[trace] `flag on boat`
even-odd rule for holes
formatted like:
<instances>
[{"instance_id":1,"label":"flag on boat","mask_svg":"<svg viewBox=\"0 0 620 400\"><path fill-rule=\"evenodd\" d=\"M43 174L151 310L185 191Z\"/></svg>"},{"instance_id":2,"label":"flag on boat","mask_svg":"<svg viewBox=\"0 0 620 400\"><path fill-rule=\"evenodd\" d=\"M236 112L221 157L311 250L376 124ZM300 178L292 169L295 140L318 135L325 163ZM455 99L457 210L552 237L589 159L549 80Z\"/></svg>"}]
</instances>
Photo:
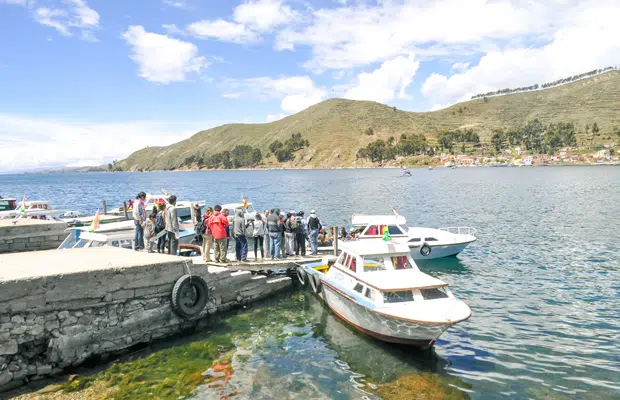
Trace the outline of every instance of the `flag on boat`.
<instances>
[{"instance_id":1,"label":"flag on boat","mask_svg":"<svg viewBox=\"0 0 620 400\"><path fill-rule=\"evenodd\" d=\"M100 213L98 209L89 229L89 232L93 232L100 227Z\"/></svg>"},{"instance_id":2,"label":"flag on boat","mask_svg":"<svg viewBox=\"0 0 620 400\"><path fill-rule=\"evenodd\" d=\"M381 238L385 241L390 241L391 239L391 237L387 226L385 225L383 225L382 228L382 232L383 238Z\"/></svg>"},{"instance_id":3,"label":"flag on boat","mask_svg":"<svg viewBox=\"0 0 620 400\"><path fill-rule=\"evenodd\" d=\"M168 196L169 194L167 190L163 188L162 187L162 191L164 195Z\"/></svg>"},{"instance_id":4,"label":"flag on boat","mask_svg":"<svg viewBox=\"0 0 620 400\"><path fill-rule=\"evenodd\" d=\"M246 198L244 197L242 198L243 202L243 207L247 209L248 207L248 203Z\"/></svg>"}]
</instances>

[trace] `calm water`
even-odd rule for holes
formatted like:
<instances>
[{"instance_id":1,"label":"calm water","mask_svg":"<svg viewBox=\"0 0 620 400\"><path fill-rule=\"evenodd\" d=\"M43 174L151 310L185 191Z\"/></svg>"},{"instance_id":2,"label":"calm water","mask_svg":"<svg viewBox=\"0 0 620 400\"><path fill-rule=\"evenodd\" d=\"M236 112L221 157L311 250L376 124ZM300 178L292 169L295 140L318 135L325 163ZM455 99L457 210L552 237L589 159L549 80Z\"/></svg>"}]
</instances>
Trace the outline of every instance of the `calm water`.
<instances>
[{"instance_id":1,"label":"calm water","mask_svg":"<svg viewBox=\"0 0 620 400\"><path fill-rule=\"evenodd\" d=\"M94 213L104 198L112 208L142 190L158 194L162 187L184 199L217 202L237 202L245 195L260 209L275 207L307 211L314 207L325 223L344 225L355 212L388 213L390 204L407 217L410 225L433 226L476 226L479 239L457 257L420 264L421 270L448 282L455 293L472 307L472 319L453 328L441 337L432 353L421 353L380 343L350 331L308 294L296 293L258 307L271 307L274 315L302 315L304 320L295 324L275 324L267 318L253 320L252 333L268 332L261 336L261 345L239 344L238 353L243 356L230 383L243 397L277 398L284 393L296 393L305 398L363 398L366 380L380 384L417 371L434 373L472 398L620 398L620 182L620 167L548 167L544 168L503 168L412 170L413 178L399 178L400 170L198 172L30 175L0 175L0 195L52 200L58 208ZM218 397L205 385L197 391L199 399Z\"/></svg>"}]
</instances>

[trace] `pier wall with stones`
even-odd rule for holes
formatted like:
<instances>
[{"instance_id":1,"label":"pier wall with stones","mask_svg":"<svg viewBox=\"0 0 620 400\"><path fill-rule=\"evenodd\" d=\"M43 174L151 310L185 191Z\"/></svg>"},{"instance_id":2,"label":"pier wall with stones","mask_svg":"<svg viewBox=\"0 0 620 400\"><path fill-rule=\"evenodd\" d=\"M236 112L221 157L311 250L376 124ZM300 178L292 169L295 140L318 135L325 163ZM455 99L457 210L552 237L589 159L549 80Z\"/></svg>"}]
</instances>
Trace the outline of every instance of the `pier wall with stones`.
<instances>
[{"instance_id":1,"label":"pier wall with stones","mask_svg":"<svg viewBox=\"0 0 620 400\"><path fill-rule=\"evenodd\" d=\"M251 302L291 287L292 281L287 277L270 277L187 262L182 258L110 248L89 248L0 255L0 392L17 387L31 380L36 380L62 373L64 368L77 365L94 356L115 353L135 345L166 337L201 326L208 325L208 315ZM201 276L209 285L209 301L197 319L188 320L178 316L171 307L171 294L175 282L189 271L195 276Z\"/></svg>"},{"instance_id":2,"label":"pier wall with stones","mask_svg":"<svg viewBox=\"0 0 620 400\"><path fill-rule=\"evenodd\" d=\"M65 232L67 225L65 222L58 222L28 219L12 220L7 219L5 220L0 220L0 253L55 249L60 245L67 236Z\"/></svg>"}]
</instances>

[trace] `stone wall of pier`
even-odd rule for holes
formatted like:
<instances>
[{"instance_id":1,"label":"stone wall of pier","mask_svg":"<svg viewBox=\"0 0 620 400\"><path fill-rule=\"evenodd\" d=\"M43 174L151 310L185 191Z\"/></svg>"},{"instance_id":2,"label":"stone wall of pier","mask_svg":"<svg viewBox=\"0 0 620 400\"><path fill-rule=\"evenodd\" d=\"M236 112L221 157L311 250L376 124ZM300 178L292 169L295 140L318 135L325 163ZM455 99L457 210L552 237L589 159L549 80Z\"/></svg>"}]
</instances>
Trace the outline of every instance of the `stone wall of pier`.
<instances>
[{"instance_id":1,"label":"stone wall of pier","mask_svg":"<svg viewBox=\"0 0 620 400\"><path fill-rule=\"evenodd\" d=\"M289 277L268 277L247 272L238 272L187 263L180 258L165 256L172 261L120 269L113 268L69 274L44 276L26 280L0 281L0 392L17 387L31 380L36 380L62 373L64 368L77 365L94 356L115 353L134 345L162 338L208 324L208 315L250 302L289 288L293 284ZM189 272L205 279L209 287L209 301L198 319L188 321L174 313L171 307L171 292L177 279Z\"/></svg>"},{"instance_id":2,"label":"stone wall of pier","mask_svg":"<svg viewBox=\"0 0 620 400\"><path fill-rule=\"evenodd\" d=\"M63 241L67 235L65 231L68 225L64 222L57 222L37 220L21 219L19 220L0 220L0 253L19 252L26 251L56 249Z\"/></svg>"}]
</instances>

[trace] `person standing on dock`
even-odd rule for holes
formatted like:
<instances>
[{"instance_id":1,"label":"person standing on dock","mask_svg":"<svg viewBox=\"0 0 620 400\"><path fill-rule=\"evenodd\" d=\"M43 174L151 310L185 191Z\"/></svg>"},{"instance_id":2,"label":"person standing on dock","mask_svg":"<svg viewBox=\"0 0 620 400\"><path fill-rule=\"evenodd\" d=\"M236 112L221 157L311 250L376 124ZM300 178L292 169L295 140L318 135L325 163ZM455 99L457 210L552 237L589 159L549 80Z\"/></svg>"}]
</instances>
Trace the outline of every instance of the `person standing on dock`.
<instances>
[{"instance_id":1,"label":"person standing on dock","mask_svg":"<svg viewBox=\"0 0 620 400\"><path fill-rule=\"evenodd\" d=\"M215 243L214 250L214 258L216 263L228 263L227 254L227 229L229 226L229 222L226 216L221 213L222 208L219 204L214 207L214 213L207 221L208 226L211 231Z\"/></svg>"},{"instance_id":2,"label":"person standing on dock","mask_svg":"<svg viewBox=\"0 0 620 400\"><path fill-rule=\"evenodd\" d=\"M144 227L144 247L148 253L153 253L153 243L151 240L157 233L156 223L157 213L153 212L149 217L149 219L145 222Z\"/></svg>"},{"instance_id":3,"label":"person standing on dock","mask_svg":"<svg viewBox=\"0 0 620 400\"><path fill-rule=\"evenodd\" d=\"M264 228L264 250L265 254L269 255L270 253L270 240L268 227L267 223L267 219L270 214L270 210L265 210L263 216L262 215L262 220Z\"/></svg>"},{"instance_id":4,"label":"person standing on dock","mask_svg":"<svg viewBox=\"0 0 620 400\"><path fill-rule=\"evenodd\" d=\"M204 228L204 232L202 236L202 255L205 262L210 262L211 260L210 256L211 250L213 246L213 235L209 227L208 222L209 218L213 215L213 210L211 207L207 207L205 212L203 220Z\"/></svg>"},{"instance_id":5,"label":"person standing on dock","mask_svg":"<svg viewBox=\"0 0 620 400\"><path fill-rule=\"evenodd\" d=\"M175 195L171 195L168 200L169 205L166 209L165 214L165 224L168 238L169 248L169 255L177 255L179 234L180 231L178 218L177 214L176 203L177 199Z\"/></svg>"},{"instance_id":6,"label":"person standing on dock","mask_svg":"<svg viewBox=\"0 0 620 400\"><path fill-rule=\"evenodd\" d=\"M222 209L221 214L225 217L226 217L229 223L226 227L226 253L227 255L230 240L231 236L230 229L230 225L232 221L232 219L229 214L231 212L227 209Z\"/></svg>"},{"instance_id":7,"label":"person standing on dock","mask_svg":"<svg viewBox=\"0 0 620 400\"><path fill-rule=\"evenodd\" d=\"M293 213L289 213L285 225L285 239L286 255L291 256L295 255L295 246L296 236L299 227L296 219L296 215Z\"/></svg>"},{"instance_id":8,"label":"person standing on dock","mask_svg":"<svg viewBox=\"0 0 620 400\"><path fill-rule=\"evenodd\" d=\"M147 217L144 200L146 199L146 192L140 192L137 196L134 205L132 214L133 216L135 228L134 245L134 250L139 250L144 248L144 225L147 219Z\"/></svg>"},{"instance_id":9,"label":"person standing on dock","mask_svg":"<svg viewBox=\"0 0 620 400\"><path fill-rule=\"evenodd\" d=\"M271 211L271 213L267 219L267 224L269 233L270 243L270 250L271 260L277 260L280 258L281 238L283 227L280 217L280 211L277 207Z\"/></svg>"},{"instance_id":10,"label":"person standing on dock","mask_svg":"<svg viewBox=\"0 0 620 400\"><path fill-rule=\"evenodd\" d=\"M247 251L248 249L246 233L246 227L243 208L236 208L233 220L233 235L235 242L236 261L243 262L247 261Z\"/></svg>"},{"instance_id":11,"label":"person standing on dock","mask_svg":"<svg viewBox=\"0 0 620 400\"><path fill-rule=\"evenodd\" d=\"M311 255L316 256L318 252L318 236L320 231L322 227L320 220L317 216L315 210L311 210L310 215L307 221L307 226L309 234L309 238L311 250Z\"/></svg>"},{"instance_id":12,"label":"person standing on dock","mask_svg":"<svg viewBox=\"0 0 620 400\"><path fill-rule=\"evenodd\" d=\"M158 211L156 219L157 234L165 230L165 214L166 206L165 202L161 202L158 206L159 211ZM166 234L164 234L158 239L157 246L157 253L165 253L166 243Z\"/></svg>"},{"instance_id":13,"label":"person standing on dock","mask_svg":"<svg viewBox=\"0 0 620 400\"><path fill-rule=\"evenodd\" d=\"M252 225L253 227L254 251L256 261L258 259L257 255L257 251L260 246L261 262L264 258L264 250L263 248L265 227L261 215L257 213Z\"/></svg>"},{"instance_id":14,"label":"person standing on dock","mask_svg":"<svg viewBox=\"0 0 620 400\"><path fill-rule=\"evenodd\" d=\"M304 218L304 213L305 212L301 211L297 213L297 219L299 227L298 231L296 234L296 250L295 252L296 256L301 255L302 257L306 257L306 248L307 228L307 224Z\"/></svg>"}]
</instances>

